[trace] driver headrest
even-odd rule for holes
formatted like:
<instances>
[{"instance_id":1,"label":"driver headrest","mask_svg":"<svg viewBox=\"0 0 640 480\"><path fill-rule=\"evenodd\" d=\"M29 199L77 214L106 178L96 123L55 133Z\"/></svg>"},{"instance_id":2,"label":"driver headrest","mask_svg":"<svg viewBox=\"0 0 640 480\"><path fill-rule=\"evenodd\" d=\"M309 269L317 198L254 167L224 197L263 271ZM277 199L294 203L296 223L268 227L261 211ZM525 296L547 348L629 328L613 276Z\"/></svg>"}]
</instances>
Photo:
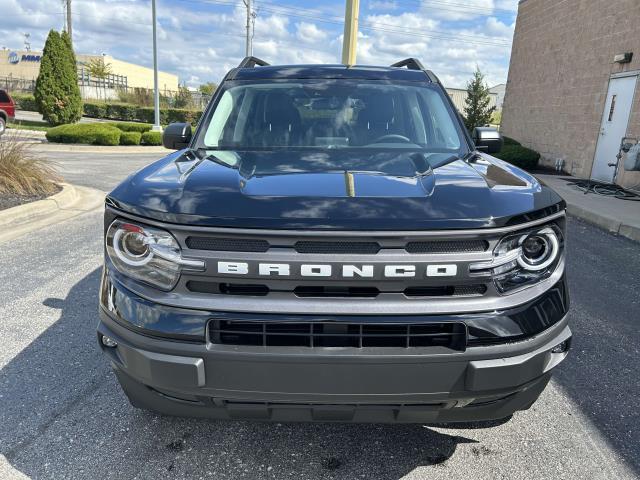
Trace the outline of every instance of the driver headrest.
<instances>
[{"instance_id":1,"label":"driver headrest","mask_svg":"<svg viewBox=\"0 0 640 480\"><path fill-rule=\"evenodd\" d=\"M394 105L393 98L389 96L381 96L376 98L371 99L360 113L358 117L360 122L366 122L372 124L389 124L393 123L394 117Z\"/></svg>"},{"instance_id":2,"label":"driver headrest","mask_svg":"<svg viewBox=\"0 0 640 480\"><path fill-rule=\"evenodd\" d=\"M268 94L265 101L264 118L264 123L266 124L282 126L295 124L296 126L300 121L300 115L298 109L294 106L293 99L285 93L276 92Z\"/></svg>"}]
</instances>

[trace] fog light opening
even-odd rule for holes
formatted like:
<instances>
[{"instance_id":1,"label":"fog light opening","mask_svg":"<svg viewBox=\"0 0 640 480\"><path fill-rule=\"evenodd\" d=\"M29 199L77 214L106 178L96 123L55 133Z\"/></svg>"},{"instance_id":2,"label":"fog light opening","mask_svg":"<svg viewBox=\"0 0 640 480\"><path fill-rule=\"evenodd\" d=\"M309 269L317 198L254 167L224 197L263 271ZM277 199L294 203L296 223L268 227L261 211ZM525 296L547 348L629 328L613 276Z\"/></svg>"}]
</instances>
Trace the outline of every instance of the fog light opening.
<instances>
[{"instance_id":1,"label":"fog light opening","mask_svg":"<svg viewBox=\"0 0 640 480\"><path fill-rule=\"evenodd\" d=\"M561 353L565 353L569 348L570 344L569 340L565 340L557 345L551 349L551 353L557 354Z\"/></svg>"},{"instance_id":2,"label":"fog light opening","mask_svg":"<svg viewBox=\"0 0 640 480\"><path fill-rule=\"evenodd\" d=\"M107 347L112 348L118 347L117 346L117 342L108 336L102 335L101 340L102 344Z\"/></svg>"}]
</instances>

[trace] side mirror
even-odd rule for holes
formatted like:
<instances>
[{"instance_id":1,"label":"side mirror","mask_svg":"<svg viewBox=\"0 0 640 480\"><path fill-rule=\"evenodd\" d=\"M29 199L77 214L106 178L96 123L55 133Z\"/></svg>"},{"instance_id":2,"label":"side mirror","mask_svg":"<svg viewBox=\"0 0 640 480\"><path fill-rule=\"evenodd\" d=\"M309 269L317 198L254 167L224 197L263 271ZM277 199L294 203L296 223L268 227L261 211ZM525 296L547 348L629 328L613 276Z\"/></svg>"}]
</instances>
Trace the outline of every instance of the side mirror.
<instances>
[{"instance_id":1,"label":"side mirror","mask_svg":"<svg viewBox=\"0 0 640 480\"><path fill-rule=\"evenodd\" d=\"M187 147L191 140L192 134L192 128L190 123L172 123L166 127L163 133L163 146L168 149L179 150Z\"/></svg>"},{"instance_id":2,"label":"side mirror","mask_svg":"<svg viewBox=\"0 0 640 480\"><path fill-rule=\"evenodd\" d=\"M476 127L473 131L473 138L476 148L481 151L491 154L500 152L503 145L503 139L498 130L492 127Z\"/></svg>"}]
</instances>

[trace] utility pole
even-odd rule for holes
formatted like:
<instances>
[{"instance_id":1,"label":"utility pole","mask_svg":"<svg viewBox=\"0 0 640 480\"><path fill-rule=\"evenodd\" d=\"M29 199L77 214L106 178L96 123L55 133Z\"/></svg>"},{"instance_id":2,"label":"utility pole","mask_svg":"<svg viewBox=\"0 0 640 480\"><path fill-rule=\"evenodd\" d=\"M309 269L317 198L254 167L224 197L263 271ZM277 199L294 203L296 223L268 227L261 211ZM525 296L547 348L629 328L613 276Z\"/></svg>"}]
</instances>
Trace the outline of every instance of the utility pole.
<instances>
[{"instance_id":1,"label":"utility pole","mask_svg":"<svg viewBox=\"0 0 640 480\"><path fill-rule=\"evenodd\" d=\"M153 47L154 80L154 108L155 112L154 119L154 124L151 131L162 131L162 128L160 124L160 106L159 97L158 74L157 42L156 0L152 0L152 13Z\"/></svg>"},{"instance_id":2,"label":"utility pole","mask_svg":"<svg viewBox=\"0 0 640 480\"><path fill-rule=\"evenodd\" d=\"M346 0L346 5L344 31L342 59L342 63L346 65L354 65L356 62L357 38L358 30L359 4L359 0Z\"/></svg>"},{"instance_id":3,"label":"utility pole","mask_svg":"<svg viewBox=\"0 0 640 480\"><path fill-rule=\"evenodd\" d=\"M243 0L246 7L246 47L245 56L252 56L252 23L253 19L252 4L251 0Z\"/></svg>"},{"instance_id":4,"label":"utility pole","mask_svg":"<svg viewBox=\"0 0 640 480\"><path fill-rule=\"evenodd\" d=\"M67 32L70 38L72 46L72 50L73 48L72 26L72 13L71 0L66 0L66 16L67 28Z\"/></svg>"}]
</instances>

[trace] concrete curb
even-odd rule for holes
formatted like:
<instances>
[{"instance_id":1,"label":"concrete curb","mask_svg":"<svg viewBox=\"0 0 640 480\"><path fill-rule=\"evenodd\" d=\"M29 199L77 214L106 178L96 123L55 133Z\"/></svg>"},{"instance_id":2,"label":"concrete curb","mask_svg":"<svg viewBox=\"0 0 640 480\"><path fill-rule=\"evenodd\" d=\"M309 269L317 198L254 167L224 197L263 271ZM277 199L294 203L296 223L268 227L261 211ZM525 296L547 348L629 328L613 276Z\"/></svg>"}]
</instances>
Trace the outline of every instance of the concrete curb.
<instances>
[{"instance_id":1,"label":"concrete curb","mask_svg":"<svg viewBox=\"0 0 640 480\"><path fill-rule=\"evenodd\" d=\"M612 217L605 216L583 208L574 204L567 203L567 212L571 215L581 219L588 223L595 225L608 231L635 241L640 242L640 228L622 222Z\"/></svg>"},{"instance_id":2,"label":"concrete curb","mask_svg":"<svg viewBox=\"0 0 640 480\"><path fill-rule=\"evenodd\" d=\"M138 153L147 153L152 154L167 155L173 151L160 146L103 146L80 144L60 144L45 142L39 143L34 141L34 149L38 151L61 152L97 153L125 154Z\"/></svg>"},{"instance_id":3,"label":"concrete curb","mask_svg":"<svg viewBox=\"0 0 640 480\"><path fill-rule=\"evenodd\" d=\"M547 185L555 190L566 201L568 214L615 234L625 237L634 241L640 242L640 203L593 195L585 196L583 191L576 190L566 184L570 177L561 177L542 174L537 176Z\"/></svg>"},{"instance_id":4,"label":"concrete curb","mask_svg":"<svg viewBox=\"0 0 640 480\"><path fill-rule=\"evenodd\" d=\"M40 137L45 138L46 132L39 130L31 130L27 128L24 129L20 128L16 128L11 126L4 132L10 134L12 133L19 136L22 135L27 135Z\"/></svg>"},{"instance_id":5,"label":"concrete curb","mask_svg":"<svg viewBox=\"0 0 640 480\"><path fill-rule=\"evenodd\" d=\"M10 240L52 224L58 223L99 208L103 205L105 194L101 191L85 187L74 186L69 184L61 184L63 188L60 192L48 198L0 211L0 243Z\"/></svg>"}]
</instances>

